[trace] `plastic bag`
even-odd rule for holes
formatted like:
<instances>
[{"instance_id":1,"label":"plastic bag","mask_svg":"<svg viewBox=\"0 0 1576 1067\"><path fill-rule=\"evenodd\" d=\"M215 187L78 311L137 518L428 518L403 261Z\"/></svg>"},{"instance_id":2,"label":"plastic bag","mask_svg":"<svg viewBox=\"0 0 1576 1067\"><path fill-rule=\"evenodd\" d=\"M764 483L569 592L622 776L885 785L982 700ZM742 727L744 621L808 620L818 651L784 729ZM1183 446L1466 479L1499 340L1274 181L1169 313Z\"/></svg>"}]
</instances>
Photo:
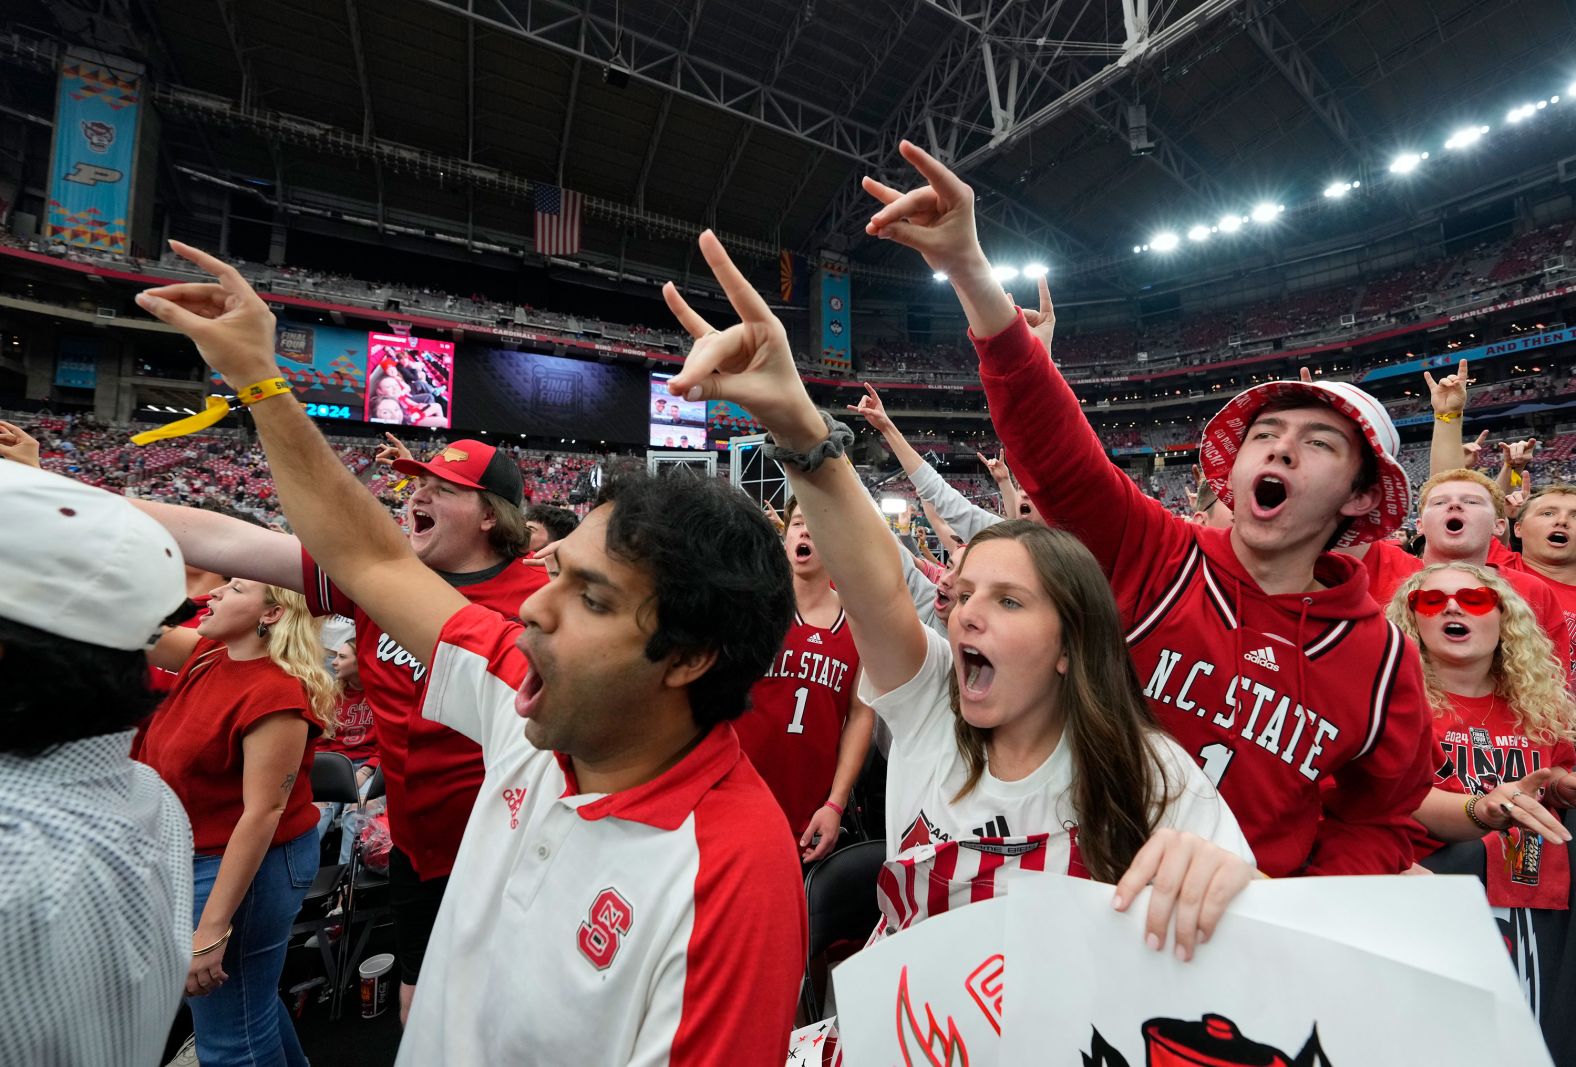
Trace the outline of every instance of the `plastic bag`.
<instances>
[{"instance_id":1,"label":"plastic bag","mask_svg":"<svg viewBox=\"0 0 1576 1067\"><path fill-rule=\"evenodd\" d=\"M392 844L388 826L388 817L379 804L378 809L359 808L345 813L343 824L345 833L354 835L359 844L362 863L368 868L379 871L387 871L389 863L389 855Z\"/></svg>"}]
</instances>

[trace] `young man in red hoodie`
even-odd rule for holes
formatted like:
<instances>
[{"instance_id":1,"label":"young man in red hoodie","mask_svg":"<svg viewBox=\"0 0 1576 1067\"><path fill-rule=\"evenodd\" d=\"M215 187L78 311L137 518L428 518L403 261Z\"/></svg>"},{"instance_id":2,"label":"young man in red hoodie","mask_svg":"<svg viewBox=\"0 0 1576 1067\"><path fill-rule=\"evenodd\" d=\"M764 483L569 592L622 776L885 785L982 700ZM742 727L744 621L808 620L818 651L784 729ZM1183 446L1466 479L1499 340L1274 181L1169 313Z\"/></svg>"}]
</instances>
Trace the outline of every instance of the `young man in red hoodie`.
<instances>
[{"instance_id":1,"label":"young man in red hoodie","mask_svg":"<svg viewBox=\"0 0 1576 1067\"><path fill-rule=\"evenodd\" d=\"M995 279L975 233L972 189L918 147L905 142L900 150L929 183L905 194L866 177L864 187L882 203L866 231L914 248L952 281L970 323L994 424L1022 485L1051 524L1077 534L1103 564L1125 617L1131 654L1156 716L1220 786L1266 874L1396 874L1411 866L1410 818L1429 789L1435 757L1418 653L1380 613L1359 563L1328 549L1382 537L1401 522L1409 504L1406 476L1393 458L1397 433L1378 401L1347 383L1272 382L1239 394L1208 423L1201 449L1203 472L1236 519L1230 530L1208 529L1171 515L1111 464L1047 351ZM1068 470L1079 472L1077 491L1069 491Z\"/></svg>"}]
</instances>

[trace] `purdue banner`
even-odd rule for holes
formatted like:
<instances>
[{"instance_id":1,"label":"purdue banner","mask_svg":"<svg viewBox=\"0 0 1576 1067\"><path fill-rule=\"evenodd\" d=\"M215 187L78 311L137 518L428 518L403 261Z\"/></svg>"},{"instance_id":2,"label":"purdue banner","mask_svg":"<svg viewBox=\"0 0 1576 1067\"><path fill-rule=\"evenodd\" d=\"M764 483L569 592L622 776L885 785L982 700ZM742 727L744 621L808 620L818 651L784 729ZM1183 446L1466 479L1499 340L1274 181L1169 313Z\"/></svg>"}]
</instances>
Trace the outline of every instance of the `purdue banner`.
<instances>
[{"instance_id":1,"label":"purdue banner","mask_svg":"<svg viewBox=\"0 0 1576 1067\"><path fill-rule=\"evenodd\" d=\"M129 252L128 219L130 215L142 69L140 65L115 58L73 51L67 54L60 72L48 203L43 233L47 241L123 254Z\"/></svg>"}]
</instances>

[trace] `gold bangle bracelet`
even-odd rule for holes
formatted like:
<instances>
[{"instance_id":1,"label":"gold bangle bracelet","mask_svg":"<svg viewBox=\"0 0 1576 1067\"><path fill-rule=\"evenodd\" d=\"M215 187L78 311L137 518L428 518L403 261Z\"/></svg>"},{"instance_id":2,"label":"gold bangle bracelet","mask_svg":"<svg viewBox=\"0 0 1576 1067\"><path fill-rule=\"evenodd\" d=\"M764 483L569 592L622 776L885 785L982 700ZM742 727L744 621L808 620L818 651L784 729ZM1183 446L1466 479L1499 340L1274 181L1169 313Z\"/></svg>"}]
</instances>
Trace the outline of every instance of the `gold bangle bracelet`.
<instances>
[{"instance_id":1,"label":"gold bangle bracelet","mask_svg":"<svg viewBox=\"0 0 1576 1067\"><path fill-rule=\"evenodd\" d=\"M1467 799L1464 805L1465 813L1474 824L1487 832L1497 832L1495 827L1488 824L1476 814L1475 809L1480 796L1474 795Z\"/></svg>"},{"instance_id":2,"label":"gold bangle bracelet","mask_svg":"<svg viewBox=\"0 0 1576 1067\"><path fill-rule=\"evenodd\" d=\"M221 946L226 943L233 933L233 923L227 929L225 934L219 939L210 945L198 950L194 950L192 954L194 958L200 956L210 953Z\"/></svg>"}]
</instances>

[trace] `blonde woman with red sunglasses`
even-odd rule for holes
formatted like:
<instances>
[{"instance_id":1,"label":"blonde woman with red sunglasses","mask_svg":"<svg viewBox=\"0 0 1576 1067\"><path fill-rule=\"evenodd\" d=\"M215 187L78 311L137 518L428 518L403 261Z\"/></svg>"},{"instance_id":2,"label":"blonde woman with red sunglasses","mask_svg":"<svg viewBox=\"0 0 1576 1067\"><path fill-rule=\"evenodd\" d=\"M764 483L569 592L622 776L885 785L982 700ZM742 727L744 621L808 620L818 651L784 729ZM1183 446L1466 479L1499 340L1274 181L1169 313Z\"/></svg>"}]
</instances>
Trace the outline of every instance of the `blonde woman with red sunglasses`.
<instances>
[{"instance_id":1,"label":"blonde woman with red sunglasses","mask_svg":"<svg viewBox=\"0 0 1576 1067\"><path fill-rule=\"evenodd\" d=\"M1576 706L1568 694L1551 643L1522 597L1494 571L1468 563L1431 565L1406 579L1387 608L1390 619L1417 642L1422 654L1426 693L1434 712L1434 729L1442 753L1435 784L1415 816L1430 836L1415 843L1419 860L1451 842L1469 841L1507 830L1541 835L1551 843L1564 844L1573 837L1547 805L1562 808L1576 806L1576 775L1569 773L1576 762Z\"/></svg>"}]
</instances>

